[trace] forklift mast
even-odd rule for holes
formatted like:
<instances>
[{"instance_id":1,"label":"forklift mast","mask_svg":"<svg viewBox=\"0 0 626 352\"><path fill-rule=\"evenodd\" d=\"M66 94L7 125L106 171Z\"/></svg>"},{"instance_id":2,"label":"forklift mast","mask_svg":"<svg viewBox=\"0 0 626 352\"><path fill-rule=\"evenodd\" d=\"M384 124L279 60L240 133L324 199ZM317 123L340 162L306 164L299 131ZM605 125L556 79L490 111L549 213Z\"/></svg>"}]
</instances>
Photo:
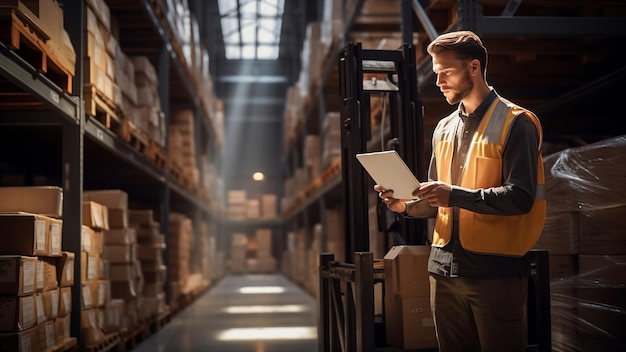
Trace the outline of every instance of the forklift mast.
<instances>
[{"instance_id":1,"label":"forklift mast","mask_svg":"<svg viewBox=\"0 0 626 352\"><path fill-rule=\"evenodd\" d=\"M369 252L368 193L373 191L366 173L356 158L356 154L373 150L368 149L368 142L372 140L370 105L371 94L385 94L389 96L390 134L386 148L396 150L419 180L426 180L427 172L425 164L422 109L417 96L417 80L415 54L415 47L410 44L403 44L399 50L375 50L363 49L361 43L348 43L339 53L339 87L343 105L341 113L341 137L343 194L345 213L346 259L351 262L355 252ZM427 243L426 220L409 220L393 214L384 206L384 215L379 217L379 228L386 234L391 231L400 233L402 243L395 244L423 245ZM392 218L391 224L383 220Z\"/></svg>"}]
</instances>

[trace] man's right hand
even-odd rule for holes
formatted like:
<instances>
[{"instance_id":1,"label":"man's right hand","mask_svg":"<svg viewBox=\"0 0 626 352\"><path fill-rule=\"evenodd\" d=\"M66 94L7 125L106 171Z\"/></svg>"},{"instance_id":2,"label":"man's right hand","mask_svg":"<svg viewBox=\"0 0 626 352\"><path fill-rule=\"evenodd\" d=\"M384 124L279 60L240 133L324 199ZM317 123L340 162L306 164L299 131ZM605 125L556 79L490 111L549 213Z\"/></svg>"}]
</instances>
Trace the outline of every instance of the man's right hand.
<instances>
[{"instance_id":1,"label":"man's right hand","mask_svg":"<svg viewBox=\"0 0 626 352\"><path fill-rule=\"evenodd\" d=\"M378 194L379 198L381 198L388 208L393 211L399 213L403 213L407 210L407 206L404 200L397 199L393 197L393 190L384 190L382 186L378 185L374 185L374 189Z\"/></svg>"}]
</instances>

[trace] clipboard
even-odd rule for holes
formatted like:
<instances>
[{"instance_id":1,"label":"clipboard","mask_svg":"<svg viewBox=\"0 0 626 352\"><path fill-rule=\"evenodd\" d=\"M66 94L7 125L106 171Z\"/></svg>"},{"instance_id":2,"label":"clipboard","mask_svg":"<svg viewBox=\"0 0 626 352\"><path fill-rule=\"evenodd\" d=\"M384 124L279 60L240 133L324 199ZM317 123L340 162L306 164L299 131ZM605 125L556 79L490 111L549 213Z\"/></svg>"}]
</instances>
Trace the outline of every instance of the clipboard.
<instances>
[{"instance_id":1,"label":"clipboard","mask_svg":"<svg viewBox=\"0 0 626 352\"><path fill-rule=\"evenodd\" d=\"M419 199L411 193L421 185L413 173L395 150L388 151L373 152L356 154L357 159L376 183L381 186L386 190L393 190L393 197L397 199Z\"/></svg>"}]
</instances>

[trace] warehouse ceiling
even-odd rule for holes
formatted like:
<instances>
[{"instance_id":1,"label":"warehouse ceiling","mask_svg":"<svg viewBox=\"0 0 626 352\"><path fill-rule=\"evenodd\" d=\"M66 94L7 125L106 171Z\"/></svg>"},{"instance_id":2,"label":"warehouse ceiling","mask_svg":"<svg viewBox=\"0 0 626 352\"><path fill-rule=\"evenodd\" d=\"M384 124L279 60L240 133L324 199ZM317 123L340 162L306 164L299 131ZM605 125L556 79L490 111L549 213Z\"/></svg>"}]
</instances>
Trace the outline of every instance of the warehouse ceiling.
<instances>
[{"instance_id":1,"label":"warehouse ceiling","mask_svg":"<svg viewBox=\"0 0 626 352\"><path fill-rule=\"evenodd\" d=\"M210 59L210 71L216 96L222 100L224 108L225 142L223 150L221 170L227 188L249 189L253 172L263 172L269 182L257 183L253 187L259 192L281 193L284 163L282 149L283 120L287 89L297 81L300 70L300 56L307 23L317 18L319 1L303 0L229 0L212 1L189 0L190 9L197 15L199 25ZM276 55L264 55L263 49L275 45L278 49ZM275 22L280 22L280 27L271 27Z\"/></svg>"},{"instance_id":2,"label":"warehouse ceiling","mask_svg":"<svg viewBox=\"0 0 626 352\"><path fill-rule=\"evenodd\" d=\"M490 53L488 80L504 96L541 114L546 139L560 146L560 140L567 146L576 143L583 144L625 132L623 128L616 128L610 118L616 114L612 104L592 104L596 102L619 102L626 74L625 57L619 44L626 38L626 30L623 19L626 15L626 3L622 0L555 0L548 2L541 0L486 0L468 1L446 0L419 0L427 19L438 34L454 28L473 28L481 34ZM300 70L300 56L308 22L319 20L324 1L285 0L277 60L227 60L218 1L189 0L191 8L197 13L210 56L210 68L217 96L223 100L227 133L225 159L237 160L237 166L226 167L225 179L236 184L236 180L258 169L273 170L277 179L283 179L284 156L282 123L287 88L298 81ZM345 41L362 42L365 48L375 48L381 38L399 38L402 31L401 0L366 0L365 4L352 23ZM417 51L419 98L424 106L424 135L429 136L437 121L452 109L435 88L425 49L430 40L426 26L413 14L413 36ZM337 69L335 63L323 91L326 111L339 111L341 104L338 93ZM306 133L315 133L318 126L316 106L312 105L304 119ZM371 3L386 4L373 11L366 9ZM241 6L258 0L234 0Z\"/></svg>"}]
</instances>

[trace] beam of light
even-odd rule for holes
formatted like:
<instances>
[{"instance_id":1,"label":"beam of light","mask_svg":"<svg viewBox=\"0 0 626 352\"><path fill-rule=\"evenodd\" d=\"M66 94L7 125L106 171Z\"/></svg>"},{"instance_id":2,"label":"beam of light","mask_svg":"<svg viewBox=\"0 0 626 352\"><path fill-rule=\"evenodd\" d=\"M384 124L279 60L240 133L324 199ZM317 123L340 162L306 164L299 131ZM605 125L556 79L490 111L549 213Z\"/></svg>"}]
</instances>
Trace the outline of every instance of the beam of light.
<instances>
[{"instance_id":1,"label":"beam of light","mask_svg":"<svg viewBox=\"0 0 626 352\"><path fill-rule=\"evenodd\" d=\"M244 294L256 294L273 293L273 294L286 292L284 287L276 286L246 286L248 287L243 287L239 289L239 293Z\"/></svg>"},{"instance_id":2,"label":"beam of light","mask_svg":"<svg viewBox=\"0 0 626 352\"><path fill-rule=\"evenodd\" d=\"M267 340L304 340L317 339L317 327L272 327L270 328L238 328L228 329L218 334L217 338L222 341Z\"/></svg>"},{"instance_id":3,"label":"beam of light","mask_svg":"<svg viewBox=\"0 0 626 352\"><path fill-rule=\"evenodd\" d=\"M304 312L308 310L306 306L302 305L254 305L250 306L232 306L225 308L225 312L231 314L237 314L260 313L295 313Z\"/></svg>"}]
</instances>

